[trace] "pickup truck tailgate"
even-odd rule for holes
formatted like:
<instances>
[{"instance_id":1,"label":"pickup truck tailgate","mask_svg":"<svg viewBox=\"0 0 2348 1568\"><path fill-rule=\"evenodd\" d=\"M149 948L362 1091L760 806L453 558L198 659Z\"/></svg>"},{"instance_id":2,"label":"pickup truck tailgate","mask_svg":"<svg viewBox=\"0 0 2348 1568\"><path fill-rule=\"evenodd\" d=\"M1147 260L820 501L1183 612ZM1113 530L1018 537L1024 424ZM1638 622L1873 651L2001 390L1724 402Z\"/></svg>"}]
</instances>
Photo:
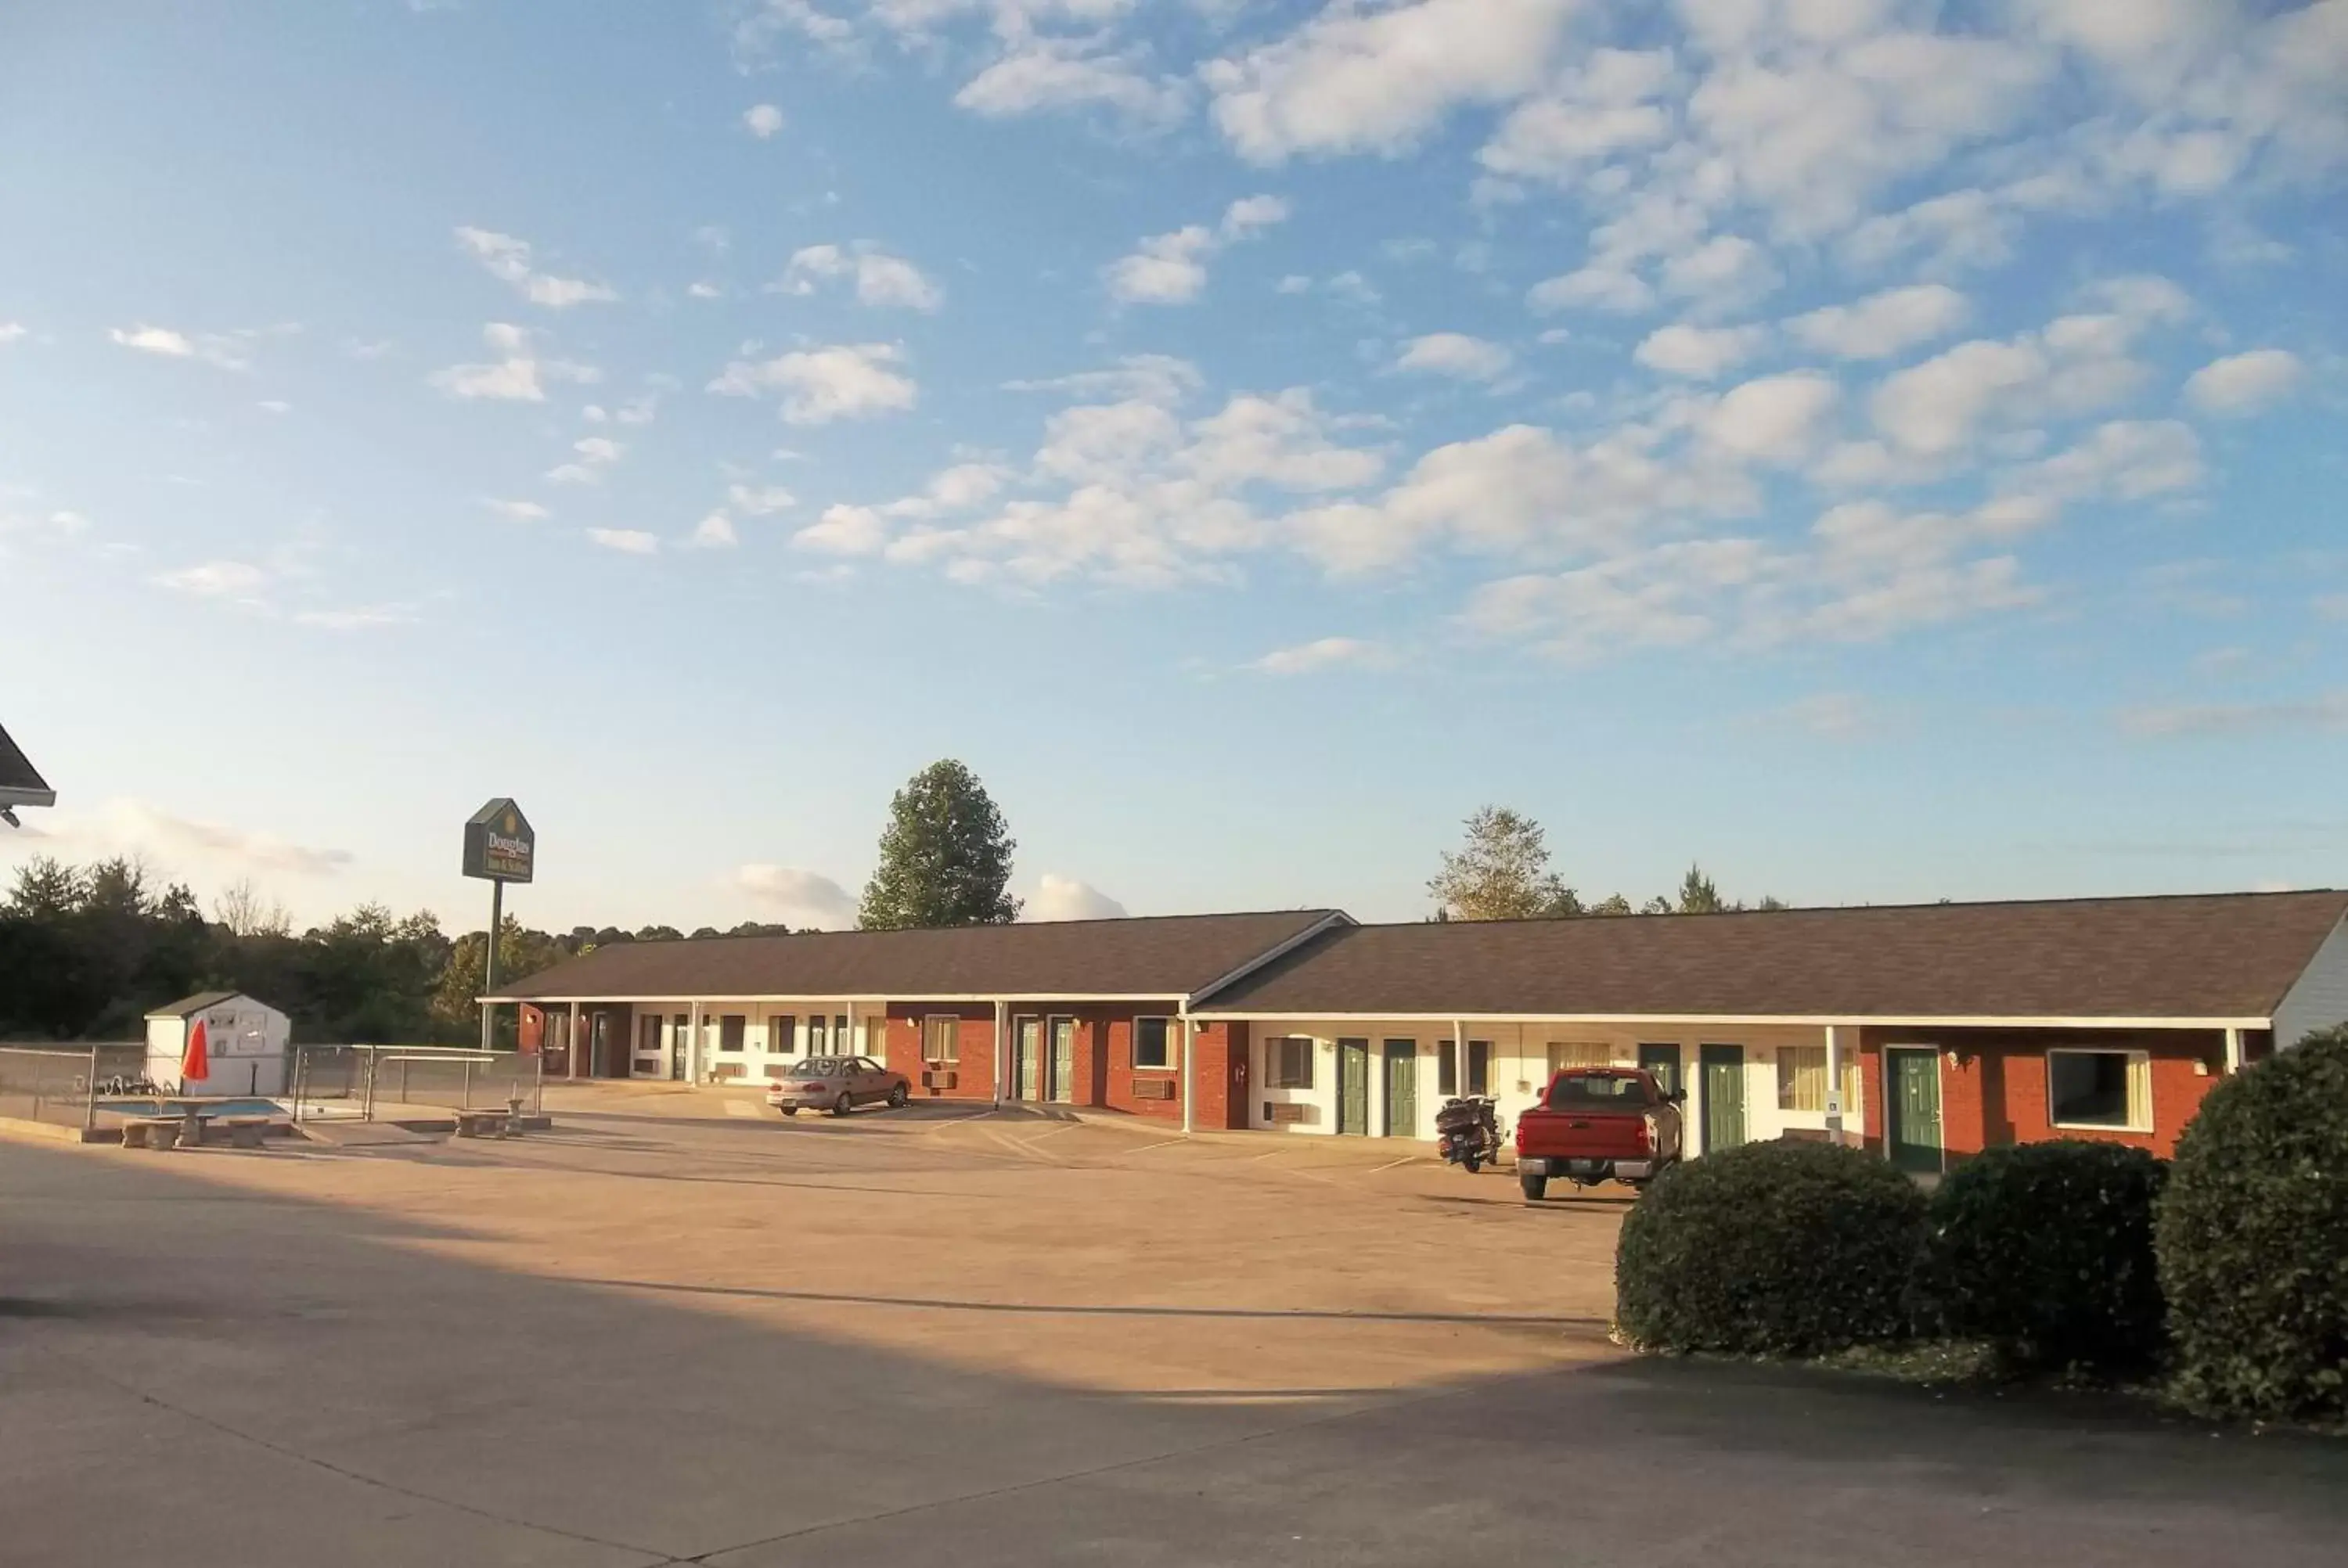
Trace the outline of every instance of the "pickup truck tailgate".
<instances>
[{"instance_id":1,"label":"pickup truck tailgate","mask_svg":"<svg viewBox=\"0 0 2348 1568\"><path fill-rule=\"evenodd\" d=\"M1541 1108L1526 1111L1519 1118L1518 1131L1519 1154L1563 1159L1637 1161L1648 1157L1644 1109L1635 1112L1576 1109L1560 1111Z\"/></svg>"}]
</instances>

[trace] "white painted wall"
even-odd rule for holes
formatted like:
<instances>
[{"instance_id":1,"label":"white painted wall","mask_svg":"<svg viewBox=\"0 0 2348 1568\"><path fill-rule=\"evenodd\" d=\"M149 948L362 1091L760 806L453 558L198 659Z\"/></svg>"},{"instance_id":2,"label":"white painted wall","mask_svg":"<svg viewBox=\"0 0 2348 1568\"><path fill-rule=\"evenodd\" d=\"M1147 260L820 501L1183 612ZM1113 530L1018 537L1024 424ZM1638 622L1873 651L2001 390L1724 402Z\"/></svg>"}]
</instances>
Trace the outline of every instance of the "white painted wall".
<instances>
[{"instance_id":1,"label":"white painted wall","mask_svg":"<svg viewBox=\"0 0 2348 1568\"><path fill-rule=\"evenodd\" d=\"M1825 1129L1825 1113L1780 1109L1776 1052L1787 1046L1824 1047L1824 1028L1799 1026L1596 1025L1528 1021L1469 1024L1463 1038L1493 1042L1488 1086L1509 1129L1547 1088L1551 1047L1604 1048L1609 1062L1635 1067L1641 1045L1672 1044L1680 1051L1682 1081L1690 1093L1684 1110L1693 1144L1703 1117L1700 1046L1737 1045L1743 1050L1746 1141L1768 1141L1795 1129ZM1453 1040L1450 1027L1399 1020L1319 1020L1253 1024L1248 1124L1297 1133L1334 1134L1337 1122L1339 1038L1365 1038L1370 1042L1369 1127L1386 1127L1383 1044L1389 1039L1412 1039L1417 1043L1417 1138L1431 1140L1443 1097L1439 1091L1441 1054ZM1315 1040L1313 1086L1303 1090L1273 1090L1267 1062L1269 1040L1277 1036L1302 1036ZM1263 1114L1265 1102L1307 1104L1310 1117L1303 1124L1272 1122ZM1855 1095L1844 1108L1847 1132L1863 1125L1864 1107ZM1856 1030L1847 1031L1845 1060L1856 1060ZM1466 1066L1463 1055L1459 1077L1465 1089Z\"/></svg>"},{"instance_id":2,"label":"white painted wall","mask_svg":"<svg viewBox=\"0 0 2348 1568\"><path fill-rule=\"evenodd\" d=\"M2348 920L2333 929L2303 973L2274 1011L2274 1042L2279 1050L2296 1044L2309 1033L2348 1021Z\"/></svg>"},{"instance_id":3,"label":"white painted wall","mask_svg":"<svg viewBox=\"0 0 2348 1568\"><path fill-rule=\"evenodd\" d=\"M779 1077L809 1050L809 1018L820 1014L826 1020L826 1050L832 1054L862 1054L885 1062L885 1010L869 1003L839 999L794 998L703 1003L700 1061L705 1081L761 1085ZM676 1021L692 1016L691 999L675 999L655 1003L636 1003L637 1019L652 1012L660 1018L658 1055L643 1052L641 1033L632 1045L631 1077L645 1080L669 1079L678 1054L688 1051L690 1028ZM747 1018L742 1050L722 1051L723 1017L736 1012ZM793 1020L788 1041L769 1040L768 1019L787 1015ZM845 1050L833 1037L833 1024L842 1016L850 1019L850 1044ZM739 1075L717 1080L710 1070L726 1063L740 1067Z\"/></svg>"}]
</instances>

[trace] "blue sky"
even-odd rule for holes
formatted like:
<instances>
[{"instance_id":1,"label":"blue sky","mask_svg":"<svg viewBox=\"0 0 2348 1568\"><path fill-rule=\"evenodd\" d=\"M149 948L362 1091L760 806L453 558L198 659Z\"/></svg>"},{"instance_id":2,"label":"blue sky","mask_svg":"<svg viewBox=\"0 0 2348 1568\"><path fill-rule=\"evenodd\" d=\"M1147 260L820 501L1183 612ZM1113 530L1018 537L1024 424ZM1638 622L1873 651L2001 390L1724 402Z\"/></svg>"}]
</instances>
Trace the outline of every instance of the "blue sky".
<instances>
[{"instance_id":1,"label":"blue sky","mask_svg":"<svg viewBox=\"0 0 2348 1568\"><path fill-rule=\"evenodd\" d=\"M2348 879L2348 528L2343 528L2348 4L1685 0L1674 8L1537 0L1247 5L1219 0L803 0L562 5L346 0L231 8L30 4L0 19L0 715L61 793L0 856L137 851L207 895L244 877L309 920L368 897L475 922L481 888L454 876L461 819L489 794L515 794L541 831L541 879L512 906L532 922L845 922L893 786L935 756L969 761L1010 815L1035 914L1341 903L1364 917L1412 917L1461 816L1492 800L1541 818L1566 877L1590 895L1660 891L1695 856L1731 895L1835 902L2322 884Z\"/></svg>"}]
</instances>

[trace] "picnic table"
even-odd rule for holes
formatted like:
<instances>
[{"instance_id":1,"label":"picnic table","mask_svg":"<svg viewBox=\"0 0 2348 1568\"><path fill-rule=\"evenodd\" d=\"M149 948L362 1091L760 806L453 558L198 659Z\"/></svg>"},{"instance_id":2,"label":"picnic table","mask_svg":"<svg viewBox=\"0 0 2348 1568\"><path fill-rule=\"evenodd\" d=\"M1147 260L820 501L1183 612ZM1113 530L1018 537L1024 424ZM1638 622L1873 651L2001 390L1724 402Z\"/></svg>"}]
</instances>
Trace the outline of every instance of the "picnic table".
<instances>
[{"instance_id":1,"label":"picnic table","mask_svg":"<svg viewBox=\"0 0 2348 1568\"><path fill-rule=\"evenodd\" d=\"M203 1141L204 1107L211 1102L197 1097L167 1096L157 1099L158 1115L125 1119L123 1139L125 1146L166 1149L176 1147L199 1148ZM262 1149L270 1118L248 1115L217 1118L235 1148Z\"/></svg>"}]
</instances>

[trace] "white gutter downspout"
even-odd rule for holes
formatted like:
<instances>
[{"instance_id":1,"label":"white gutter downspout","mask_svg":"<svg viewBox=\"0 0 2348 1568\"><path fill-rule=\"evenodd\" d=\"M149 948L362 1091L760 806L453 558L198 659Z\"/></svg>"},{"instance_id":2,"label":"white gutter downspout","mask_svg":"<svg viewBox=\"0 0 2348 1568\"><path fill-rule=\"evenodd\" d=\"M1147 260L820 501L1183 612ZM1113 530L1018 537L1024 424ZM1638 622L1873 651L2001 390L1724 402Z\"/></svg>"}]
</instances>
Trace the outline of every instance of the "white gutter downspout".
<instances>
[{"instance_id":1,"label":"white gutter downspout","mask_svg":"<svg viewBox=\"0 0 2348 1568\"><path fill-rule=\"evenodd\" d=\"M2229 1077L2240 1074L2246 1065L2243 1030L2234 1027L2225 1029L2225 1071Z\"/></svg>"},{"instance_id":2,"label":"white gutter downspout","mask_svg":"<svg viewBox=\"0 0 2348 1568\"><path fill-rule=\"evenodd\" d=\"M994 1005L994 1063L992 1098L994 1107L999 1110L1003 1102L1002 1090L1004 1082L1005 1062L1007 1001L998 999Z\"/></svg>"},{"instance_id":3,"label":"white gutter downspout","mask_svg":"<svg viewBox=\"0 0 2348 1568\"><path fill-rule=\"evenodd\" d=\"M1194 1132L1195 1071L1194 1060L1195 1021L1189 1014L1189 999L1184 998L1178 1004L1178 1014L1181 1030L1181 1133L1187 1137Z\"/></svg>"}]
</instances>

